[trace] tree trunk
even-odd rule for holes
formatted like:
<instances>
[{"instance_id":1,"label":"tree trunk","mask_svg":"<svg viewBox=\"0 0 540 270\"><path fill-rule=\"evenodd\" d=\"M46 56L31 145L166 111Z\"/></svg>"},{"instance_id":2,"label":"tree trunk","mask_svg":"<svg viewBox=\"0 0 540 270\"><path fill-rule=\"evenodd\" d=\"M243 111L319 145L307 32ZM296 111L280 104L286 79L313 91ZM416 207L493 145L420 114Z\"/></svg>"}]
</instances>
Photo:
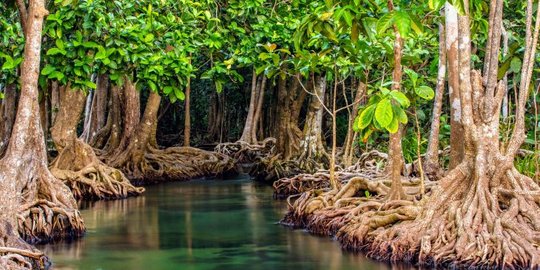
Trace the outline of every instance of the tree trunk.
<instances>
[{"instance_id":1,"label":"tree trunk","mask_svg":"<svg viewBox=\"0 0 540 270\"><path fill-rule=\"evenodd\" d=\"M40 59L43 19L48 13L46 9L44 0L29 1L27 28L24 55L24 59L21 70L21 94L9 146L4 157L0 162L0 188L2 195L0 199L0 231L1 237L0 246L31 250L31 254L36 252L22 242L18 235L30 242L42 242L57 238L67 238L81 236L84 232L84 225L80 216L73 196L67 187L50 173L47 166L47 155L45 147L44 136L40 121L38 98L38 79L40 68ZM18 258L2 257L0 264L16 264L17 259L21 259L27 268L32 261L39 268L41 256L33 257L16 252Z\"/></svg>"},{"instance_id":2,"label":"tree trunk","mask_svg":"<svg viewBox=\"0 0 540 270\"><path fill-rule=\"evenodd\" d=\"M133 187L129 181L120 171L108 166L98 159L92 147L77 137L77 127L81 117L85 103L86 97L82 91L73 91L67 86L60 97L60 108L54 125L51 131L52 137L59 154L51 166L51 171L57 178L62 180L72 191L75 197L79 199L116 199L123 198L133 195L140 195L145 189Z\"/></svg>"},{"instance_id":3,"label":"tree trunk","mask_svg":"<svg viewBox=\"0 0 540 270\"><path fill-rule=\"evenodd\" d=\"M398 130L396 133L390 133L389 150L389 159L388 166L389 166L392 184L390 193L388 195L388 200L398 200L405 197L405 193L401 182L401 174L404 162L403 159L402 145L401 141L402 137L403 127L400 122ZM393 79L392 90L400 91L402 79L402 64L401 66L402 54L403 40L396 26L394 26L395 39L394 44L394 67L392 79ZM390 0L388 2L389 11L394 10L393 2Z\"/></svg>"},{"instance_id":4,"label":"tree trunk","mask_svg":"<svg viewBox=\"0 0 540 270\"><path fill-rule=\"evenodd\" d=\"M328 155L324 147L322 138L323 128L322 129L324 109L323 105L327 87L326 76L318 75L313 81L314 89L304 126L302 141L300 143L300 155L298 159L300 164L301 169L308 171L314 171L321 167L327 167L329 162Z\"/></svg>"},{"instance_id":5,"label":"tree trunk","mask_svg":"<svg viewBox=\"0 0 540 270\"><path fill-rule=\"evenodd\" d=\"M439 157L439 145L440 123L440 119L442 111L443 99L445 89L446 75L446 50L445 45L446 41L444 25L440 23L439 28L439 59L436 91L433 108L432 122L424 164L424 170L431 180L438 180L440 177ZM443 16L445 12L441 12Z\"/></svg>"},{"instance_id":6,"label":"tree trunk","mask_svg":"<svg viewBox=\"0 0 540 270\"><path fill-rule=\"evenodd\" d=\"M188 78L187 87L186 86L185 97L185 109L184 130L184 144L185 148L190 146L191 128L191 114L190 110L191 104L191 78Z\"/></svg>"},{"instance_id":7,"label":"tree trunk","mask_svg":"<svg viewBox=\"0 0 540 270\"><path fill-rule=\"evenodd\" d=\"M11 84L4 87L4 98L2 101L1 111L0 133L0 158L2 157L6 150L8 146L10 137L14 123L17 109L17 94L16 85Z\"/></svg>"},{"instance_id":8,"label":"tree trunk","mask_svg":"<svg viewBox=\"0 0 540 270\"><path fill-rule=\"evenodd\" d=\"M354 143L358 135L353 129L355 118L358 112L358 107L361 101L365 96L367 92L367 84L359 80L357 89L354 100L352 104L353 108L349 113L349 118L347 134L345 142L344 161L345 167L348 167L352 165L352 158L354 154L354 148L355 150Z\"/></svg>"},{"instance_id":9,"label":"tree trunk","mask_svg":"<svg viewBox=\"0 0 540 270\"><path fill-rule=\"evenodd\" d=\"M107 106L108 102L109 82L109 78L107 74L101 74L103 75L98 75L97 79L96 88L93 92L92 102L90 107L89 120L85 124L84 130L81 137L86 143L93 141L93 139L102 128L106 125L107 119Z\"/></svg>"},{"instance_id":10,"label":"tree trunk","mask_svg":"<svg viewBox=\"0 0 540 270\"><path fill-rule=\"evenodd\" d=\"M126 144L121 144L118 152L107 160L110 165L123 171L129 179L138 184L145 184L155 182L161 182L169 180L185 180L198 177L220 175L234 171L234 164L230 158L224 155L189 147L173 147L162 150L158 149L154 141L156 129L158 111L160 106L161 98L157 93L151 92L148 98L142 119L134 128L132 134Z\"/></svg>"},{"instance_id":11,"label":"tree trunk","mask_svg":"<svg viewBox=\"0 0 540 270\"><path fill-rule=\"evenodd\" d=\"M463 139L464 130L461 121L461 108L460 91L456 90L460 88L459 75L459 64L458 39L459 35L458 26L458 14L456 9L450 4L446 2L445 9L446 37L446 43L448 67L449 93L450 99L450 112L451 124L450 145L451 149L450 156L450 163L449 168L453 169L462 161L464 148Z\"/></svg>"},{"instance_id":12,"label":"tree trunk","mask_svg":"<svg viewBox=\"0 0 540 270\"><path fill-rule=\"evenodd\" d=\"M252 134L251 136L253 140L253 144L259 141L257 137L257 129L260 123L262 126L262 107L264 102L264 98L267 79L266 76L263 75L260 80L261 81L258 87L257 96L257 103L255 113L254 113L252 122L253 122ZM263 131L262 131L258 133L263 137L264 137Z\"/></svg>"},{"instance_id":13,"label":"tree trunk","mask_svg":"<svg viewBox=\"0 0 540 270\"><path fill-rule=\"evenodd\" d=\"M302 131L298 127L297 121L293 115L294 107L300 86L300 75L296 75L290 79L287 85L287 79L280 78L278 84L278 99L277 104L278 110L276 130L275 132L277 153L281 154L283 160L288 160L294 156L299 154L299 146L302 135Z\"/></svg>"},{"instance_id":14,"label":"tree trunk","mask_svg":"<svg viewBox=\"0 0 540 270\"><path fill-rule=\"evenodd\" d=\"M479 70L471 70L471 49L470 20L468 15L458 17L459 33L459 55L458 69L448 69L459 74L450 74L459 78L459 90L464 151L462 161L442 179L429 197L414 210L418 214L404 219L395 219L390 223L382 222L372 227L367 231L377 230L377 237L369 244L369 253L393 260L412 260L422 265L431 265L493 269L540 269L540 251L539 242L540 228L537 223L540 219L540 186L530 178L519 173L513 164L515 156L524 139L525 106L529 93L540 26L540 11L536 15L536 26L532 31L533 1L529 0L527 4L526 41L514 130L510 141L505 145L499 141L499 129L501 105L506 91L502 81L497 81L497 69L488 68L483 77ZM489 26L490 24L490 45L486 51L486 59L496 60L500 50L498 32L502 24L503 0L491 1ZM350 235L357 234L361 231L352 231Z\"/></svg>"},{"instance_id":15,"label":"tree trunk","mask_svg":"<svg viewBox=\"0 0 540 270\"><path fill-rule=\"evenodd\" d=\"M249 106L248 113L245 123L242 135L239 141L245 142L249 144L255 144L256 140L253 135L256 129L256 123L254 123L255 111L257 110L258 92L259 83L258 82L260 79L254 70L252 76L251 91L250 102Z\"/></svg>"}]
</instances>

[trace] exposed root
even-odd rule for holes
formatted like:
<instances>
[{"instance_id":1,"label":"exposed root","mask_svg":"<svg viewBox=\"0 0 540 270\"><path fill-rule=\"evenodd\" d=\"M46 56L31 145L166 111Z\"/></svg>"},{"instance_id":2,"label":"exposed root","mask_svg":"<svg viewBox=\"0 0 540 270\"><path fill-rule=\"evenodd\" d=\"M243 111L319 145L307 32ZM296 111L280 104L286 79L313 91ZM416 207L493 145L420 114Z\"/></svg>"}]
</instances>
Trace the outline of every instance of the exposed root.
<instances>
[{"instance_id":1,"label":"exposed root","mask_svg":"<svg viewBox=\"0 0 540 270\"><path fill-rule=\"evenodd\" d=\"M83 221L78 211L65 208L60 202L53 202L41 199L34 202L23 205L20 213L18 217L19 233L23 239L30 243L43 243L61 239L71 239L79 237L83 234L85 230Z\"/></svg>"},{"instance_id":2,"label":"exposed root","mask_svg":"<svg viewBox=\"0 0 540 270\"><path fill-rule=\"evenodd\" d=\"M276 138L267 138L261 142L257 144L250 144L243 141L239 141L232 143L223 143L216 146L214 151L218 153L224 154L234 159L241 164L249 164L257 162L261 159L269 157L274 155L276 142Z\"/></svg>"},{"instance_id":3,"label":"exposed root","mask_svg":"<svg viewBox=\"0 0 540 270\"><path fill-rule=\"evenodd\" d=\"M225 176L236 173L236 169L234 161L228 156L221 154L190 147L172 147L164 149L158 149L148 146L147 150L143 152L139 151L126 151L120 159L124 161L119 167L133 183L144 184L167 181L172 181L187 180L200 177L212 177Z\"/></svg>"},{"instance_id":4,"label":"exposed root","mask_svg":"<svg viewBox=\"0 0 540 270\"><path fill-rule=\"evenodd\" d=\"M429 196L417 201L414 196L419 192L417 181L404 181L403 186L408 196L406 200L388 200L384 197L389 190L389 181L360 178L352 178L338 191L311 190L304 193L290 206L289 212L281 223L289 226L305 228L313 233L325 235L335 235L345 249L366 252L368 256L385 261L405 261L429 266L446 267L473 267L479 269L540 269L540 188L533 180L502 164L498 166L493 178L468 173L470 165L464 162L435 185L430 181L426 187Z\"/></svg>"},{"instance_id":5,"label":"exposed root","mask_svg":"<svg viewBox=\"0 0 540 270\"><path fill-rule=\"evenodd\" d=\"M71 190L76 199L86 199L90 200L99 199L118 199L125 198L129 196L136 196L144 192L144 188L133 186L121 171L107 165L98 159L93 150L89 145L80 140L76 140L74 144L64 149L53 163L51 167L51 171L56 177L64 182Z\"/></svg>"}]
</instances>

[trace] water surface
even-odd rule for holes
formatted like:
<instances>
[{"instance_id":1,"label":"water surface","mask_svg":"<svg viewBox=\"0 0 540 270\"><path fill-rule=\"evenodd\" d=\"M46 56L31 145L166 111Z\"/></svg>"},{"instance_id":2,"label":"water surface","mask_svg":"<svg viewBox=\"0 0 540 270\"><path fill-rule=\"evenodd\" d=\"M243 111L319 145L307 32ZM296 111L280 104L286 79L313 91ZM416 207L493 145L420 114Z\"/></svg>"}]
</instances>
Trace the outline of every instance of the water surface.
<instances>
[{"instance_id":1,"label":"water surface","mask_svg":"<svg viewBox=\"0 0 540 270\"><path fill-rule=\"evenodd\" d=\"M387 265L371 261L360 255L349 254L342 251L338 243L328 238L312 236L303 231L285 228L276 224L286 211L286 202L273 200L271 187L252 182L245 178L239 178L235 180L201 180L179 183L170 183L149 187L143 196L116 201L101 201L93 203L81 212L88 230L85 237L75 242L41 246L53 261L53 269L91 269L118 270L159 269L235 270L262 269L323 269L327 270L342 269L390 269Z\"/></svg>"}]
</instances>

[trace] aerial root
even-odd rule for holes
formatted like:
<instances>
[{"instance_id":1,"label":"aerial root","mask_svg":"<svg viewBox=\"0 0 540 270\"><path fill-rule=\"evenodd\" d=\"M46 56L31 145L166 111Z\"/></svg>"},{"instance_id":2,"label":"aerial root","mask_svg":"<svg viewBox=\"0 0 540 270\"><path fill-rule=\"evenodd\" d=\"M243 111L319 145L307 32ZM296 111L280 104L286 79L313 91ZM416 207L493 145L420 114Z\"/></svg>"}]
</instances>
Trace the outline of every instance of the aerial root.
<instances>
[{"instance_id":1,"label":"aerial root","mask_svg":"<svg viewBox=\"0 0 540 270\"><path fill-rule=\"evenodd\" d=\"M133 186L121 171L107 165L97 158L93 148L81 140L78 139L61 151L59 155L52 164L50 169L52 174L58 179L64 182L71 190L76 200L77 199L97 200L102 199L121 199L130 196L136 196L144 192L144 188Z\"/></svg>"},{"instance_id":2,"label":"aerial root","mask_svg":"<svg viewBox=\"0 0 540 270\"><path fill-rule=\"evenodd\" d=\"M23 205L18 216L18 227L19 233L23 239L30 243L42 243L62 239L70 239L78 237L84 234L85 229L83 220L78 211L64 207L62 204L43 199L39 199L31 203Z\"/></svg>"}]
</instances>

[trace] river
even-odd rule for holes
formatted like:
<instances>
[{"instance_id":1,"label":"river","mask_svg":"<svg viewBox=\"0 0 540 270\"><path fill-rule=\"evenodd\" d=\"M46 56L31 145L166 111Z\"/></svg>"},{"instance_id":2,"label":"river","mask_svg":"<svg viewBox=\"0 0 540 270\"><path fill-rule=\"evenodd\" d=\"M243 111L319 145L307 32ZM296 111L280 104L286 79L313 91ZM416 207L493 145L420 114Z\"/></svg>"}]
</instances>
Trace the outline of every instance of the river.
<instances>
[{"instance_id":1,"label":"river","mask_svg":"<svg viewBox=\"0 0 540 270\"><path fill-rule=\"evenodd\" d=\"M273 200L271 187L251 181L244 176L233 180L199 180L150 186L142 196L118 201L100 201L86 204L81 212L87 228L87 236L76 241L39 246L53 260L53 269L62 270L117 270L175 269L214 270L283 269L323 269L327 270L344 269L391 269L388 265L372 261L360 255L349 254L341 250L338 243L328 238L313 236L301 230L293 230L275 224L286 212L286 202Z\"/></svg>"}]
</instances>

